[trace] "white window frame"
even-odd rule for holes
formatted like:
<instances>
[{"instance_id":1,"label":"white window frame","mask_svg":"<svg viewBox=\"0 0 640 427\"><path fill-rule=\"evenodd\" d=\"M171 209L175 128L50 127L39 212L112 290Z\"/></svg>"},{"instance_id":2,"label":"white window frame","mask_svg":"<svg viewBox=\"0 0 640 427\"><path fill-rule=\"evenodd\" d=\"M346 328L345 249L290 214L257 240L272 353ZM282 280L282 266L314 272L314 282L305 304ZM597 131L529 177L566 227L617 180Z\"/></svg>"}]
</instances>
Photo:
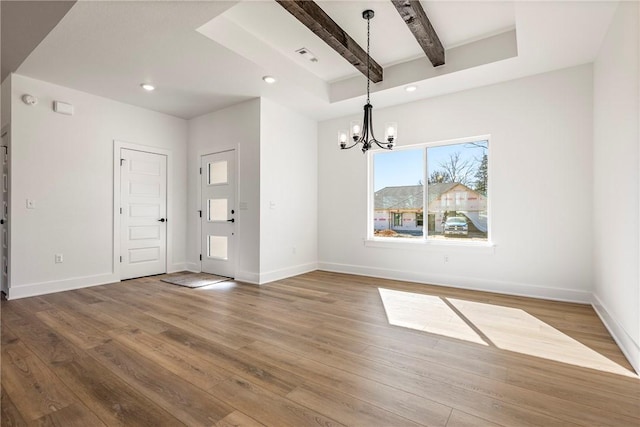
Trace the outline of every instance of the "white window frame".
<instances>
[{"instance_id":1,"label":"white window frame","mask_svg":"<svg viewBox=\"0 0 640 427\"><path fill-rule=\"evenodd\" d=\"M448 251L452 249L464 251L468 250L494 253L496 244L492 240L493 220L492 210L493 190L492 168L493 162L491 152L492 148L491 135L479 135L475 136L394 147L394 151L422 149L423 153L424 174L423 181L425 186L423 205L428 217L428 186L427 149L442 146L469 143L479 141L487 141L488 173L487 194L489 195L487 203L488 228L486 241L474 241L429 239L425 233L421 239L399 239L392 237L384 237L374 236L374 165L373 158L374 154L385 152L381 149L372 149L367 152L368 175L367 196L367 233L364 242L366 247L396 248L401 249L436 250L444 248ZM426 221L423 218L423 228Z\"/></svg>"}]
</instances>

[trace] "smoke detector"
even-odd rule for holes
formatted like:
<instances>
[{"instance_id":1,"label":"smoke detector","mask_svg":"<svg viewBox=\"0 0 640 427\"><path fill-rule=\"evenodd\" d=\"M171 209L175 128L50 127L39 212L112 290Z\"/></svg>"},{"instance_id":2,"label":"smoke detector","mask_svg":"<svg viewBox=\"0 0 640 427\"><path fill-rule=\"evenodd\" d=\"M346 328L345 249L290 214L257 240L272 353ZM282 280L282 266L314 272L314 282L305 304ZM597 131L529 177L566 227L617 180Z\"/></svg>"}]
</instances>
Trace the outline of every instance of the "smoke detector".
<instances>
[{"instance_id":1,"label":"smoke detector","mask_svg":"<svg viewBox=\"0 0 640 427\"><path fill-rule=\"evenodd\" d=\"M39 102L38 101L37 97L28 94L24 94L21 98L23 102L27 105L32 106L37 104Z\"/></svg>"}]
</instances>

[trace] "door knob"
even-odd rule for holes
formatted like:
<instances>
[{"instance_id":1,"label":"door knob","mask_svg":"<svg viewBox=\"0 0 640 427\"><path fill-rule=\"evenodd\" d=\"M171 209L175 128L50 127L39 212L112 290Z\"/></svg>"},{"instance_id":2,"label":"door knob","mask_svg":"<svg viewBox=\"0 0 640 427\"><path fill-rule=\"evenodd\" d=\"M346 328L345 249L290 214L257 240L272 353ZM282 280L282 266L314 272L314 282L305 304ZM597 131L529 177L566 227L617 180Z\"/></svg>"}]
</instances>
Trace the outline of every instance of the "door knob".
<instances>
[{"instance_id":1,"label":"door knob","mask_svg":"<svg viewBox=\"0 0 640 427\"><path fill-rule=\"evenodd\" d=\"M164 218L162 218L157 221L161 222L165 222L167 220Z\"/></svg>"},{"instance_id":2,"label":"door knob","mask_svg":"<svg viewBox=\"0 0 640 427\"><path fill-rule=\"evenodd\" d=\"M228 219L227 222L231 222L234 223L235 221L235 220L233 217L232 219Z\"/></svg>"}]
</instances>

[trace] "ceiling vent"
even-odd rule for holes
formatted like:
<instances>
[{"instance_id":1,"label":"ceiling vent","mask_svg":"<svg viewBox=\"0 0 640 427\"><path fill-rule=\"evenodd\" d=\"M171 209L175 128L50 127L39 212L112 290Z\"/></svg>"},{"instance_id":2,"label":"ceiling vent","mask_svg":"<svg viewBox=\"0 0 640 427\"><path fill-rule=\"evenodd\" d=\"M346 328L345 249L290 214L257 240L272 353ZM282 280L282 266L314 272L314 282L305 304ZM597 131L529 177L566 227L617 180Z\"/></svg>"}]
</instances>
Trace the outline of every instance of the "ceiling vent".
<instances>
[{"instance_id":1,"label":"ceiling vent","mask_svg":"<svg viewBox=\"0 0 640 427\"><path fill-rule=\"evenodd\" d=\"M304 47L294 51L303 57L304 58L311 62L318 62L318 60L316 56L310 51L306 48Z\"/></svg>"}]
</instances>

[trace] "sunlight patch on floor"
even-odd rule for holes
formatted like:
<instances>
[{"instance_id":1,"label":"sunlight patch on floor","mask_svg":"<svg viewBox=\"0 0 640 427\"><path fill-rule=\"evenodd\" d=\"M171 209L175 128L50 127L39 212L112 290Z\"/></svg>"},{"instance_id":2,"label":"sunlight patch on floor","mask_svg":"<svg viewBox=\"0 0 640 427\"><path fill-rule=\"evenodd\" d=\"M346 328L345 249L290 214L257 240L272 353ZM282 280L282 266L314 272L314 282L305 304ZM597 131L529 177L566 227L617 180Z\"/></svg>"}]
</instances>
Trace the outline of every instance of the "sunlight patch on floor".
<instances>
[{"instance_id":1,"label":"sunlight patch on floor","mask_svg":"<svg viewBox=\"0 0 640 427\"><path fill-rule=\"evenodd\" d=\"M207 285L197 288L199 291L206 290L218 290L216 291L225 290L230 290L236 287L237 285L234 281L229 280Z\"/></svg>"},{"instance_id":2,"label":"sunlight patch on floor","mask_svg":"<svg viewBox=\"0 0 640 427\"><path fill-rule=\"evenodd\" d=\"M448 306L439 297L393 290L378 288L390 324L394 325L446 336L486 345L488 344Z\"/></svg>"},{"instance_id":3,"label":"sunlight patch on floor","mask_svg":"<svg viewBox=\"0 0 640 427\"><path fill-rule=\"evenodd\" d=\"M464 340L475 343L493 346L501 349L573 365L637 378L636 374L621 366L592 349L521 309L470 301L378 288L390 324Z\"/></svg>"}]
</instances>

